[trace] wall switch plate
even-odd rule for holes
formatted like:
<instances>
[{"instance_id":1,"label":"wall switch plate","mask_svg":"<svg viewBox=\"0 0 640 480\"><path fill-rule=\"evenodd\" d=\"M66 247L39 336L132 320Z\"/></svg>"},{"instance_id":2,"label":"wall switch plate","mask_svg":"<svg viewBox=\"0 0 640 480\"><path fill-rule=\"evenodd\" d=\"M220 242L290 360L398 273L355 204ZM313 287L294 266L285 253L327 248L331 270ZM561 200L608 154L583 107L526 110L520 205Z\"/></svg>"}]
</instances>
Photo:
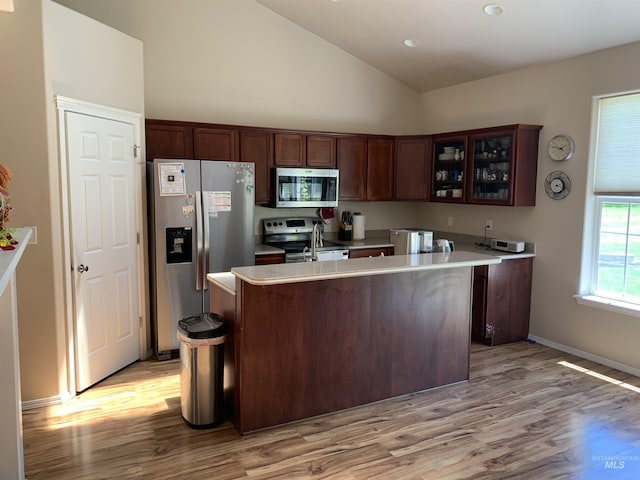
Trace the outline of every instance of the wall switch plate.
<instances>
[{"instance_id":1,"label":"wall switch plate","mask_svg":"<svg viewBox=\"0 0 640 480\"><path fill-rule=\"evenodd\" d=\"M448 216L447 225L449 226L453 226L453 216Z\"/></svg>"}]
</instances>

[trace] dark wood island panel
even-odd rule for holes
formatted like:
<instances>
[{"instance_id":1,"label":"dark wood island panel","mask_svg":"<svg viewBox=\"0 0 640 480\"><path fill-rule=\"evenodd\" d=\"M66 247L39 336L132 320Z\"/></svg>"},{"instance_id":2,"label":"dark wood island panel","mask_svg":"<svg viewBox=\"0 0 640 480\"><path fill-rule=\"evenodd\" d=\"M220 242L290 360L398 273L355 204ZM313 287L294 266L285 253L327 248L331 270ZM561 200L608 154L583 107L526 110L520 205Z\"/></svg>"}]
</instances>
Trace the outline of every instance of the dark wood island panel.
<instances>
[{"instance_id":1,"label":"dark wood island panel","mask_svg":"<svg viewBox=\"0 0 640 480\"><path fill-rule=\"evenodd\" d=\"M400 395L467 380L469 373L469 357L472 266L269 285L254 285L238 279L235 317L225 305L227 317L234 317L231 336L234 368L230 366L226 371L234 373L232 420L238 431L242 434L271 426L352 407ZM212 311L222 306L213 304L220 297L214 294L212 298Z\"/></svg>"}]
</instances>

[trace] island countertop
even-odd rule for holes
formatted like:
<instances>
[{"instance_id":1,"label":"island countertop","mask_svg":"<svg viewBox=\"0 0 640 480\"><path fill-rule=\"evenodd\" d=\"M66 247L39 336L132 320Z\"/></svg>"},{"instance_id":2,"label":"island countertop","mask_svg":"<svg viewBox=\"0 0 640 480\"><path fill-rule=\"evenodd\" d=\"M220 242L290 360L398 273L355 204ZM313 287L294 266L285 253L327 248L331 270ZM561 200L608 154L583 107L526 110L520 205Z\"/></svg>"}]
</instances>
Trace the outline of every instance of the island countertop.
<instances>
[{"instance_id":1,"label":"island countertop","mask_svg":"<svg viewBox=\"0 0 640 480\"><path fill-rule=\"evenodd\" d=\"M501 258L495 256L465 251L456 251L449 253L443 253L400 255L382 257L360 258L338 261L307 262L238 267L230 269L232 273L241 280L254 285L270 285L363 276L377 275L424 270L433 270L495 264L501 263Z\"/></svg>"},{"instance_id":2,"label":"island countertop","mask_svg":"<svg viewBox=\"0 0 640 480\"><path fill-rule=\"evenodd\" d=\"M0 296L3 293L24 252L32 233L31 228L20 228L14 233L14 237L19 241L14 250L0 251Z\"/></svg>"}]
</instances>

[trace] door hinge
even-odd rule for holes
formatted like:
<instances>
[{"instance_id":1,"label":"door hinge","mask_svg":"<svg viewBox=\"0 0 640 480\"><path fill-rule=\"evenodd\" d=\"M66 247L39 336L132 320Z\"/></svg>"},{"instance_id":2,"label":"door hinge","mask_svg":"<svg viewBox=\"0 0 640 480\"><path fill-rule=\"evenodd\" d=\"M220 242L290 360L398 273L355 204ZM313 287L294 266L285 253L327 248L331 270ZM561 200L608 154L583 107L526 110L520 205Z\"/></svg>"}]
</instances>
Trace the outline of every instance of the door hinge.
<instances>
[{"instance_id":1,"label":"door hinge","mask_svg":"<svg viewBox=\"0 0 640 480\"><path fill-rule=\"evenodd\" d=\"M141 329L143 324L143 320L142 316L139 316L139 326Z\"/></svg>"},{"instance_id":2,"label":"door hinge","mask_svg":"<svg viewBox=\"0 0 640 480\"><path fill-rule=\"evenodd\" d=\"M136 242L139 246L140 242L140 233L138 232L136 232Z\"/></svg>"},{"instance_id":3,"label":"door hinge","mask_svg":"<svg viewBox=\"0 0 640 480\"><path fill-rule=\"evenodd\" d=\"M134 158L137 158L138 156L138 150L142 147L139 145L133 145L134 154Z\"/></svg>"}]
</instances>

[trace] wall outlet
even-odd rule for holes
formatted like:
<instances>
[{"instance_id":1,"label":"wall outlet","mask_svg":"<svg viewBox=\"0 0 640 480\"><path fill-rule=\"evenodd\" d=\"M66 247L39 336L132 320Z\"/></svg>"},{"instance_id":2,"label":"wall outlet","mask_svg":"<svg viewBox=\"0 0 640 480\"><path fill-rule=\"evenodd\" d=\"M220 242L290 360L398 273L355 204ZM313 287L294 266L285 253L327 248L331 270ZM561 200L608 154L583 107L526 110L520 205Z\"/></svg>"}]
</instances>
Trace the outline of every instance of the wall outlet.
<instances>
[{"instance_id":1,"label":"wall outlet","mask_svg":"<svg viewBox=\"0 0 640 480\"><path fill-rule=\"evenodd\" d=\"M485 223L485 229L489 231L491 231L493 227L493 223L492 220L487 219Z\"/></svg>"},{"instance_id":2,"label":"wall outlet","mask_svg":"<svg viewBox=\"0 0 640 480\"><path fill-rule=\"evenodd\" d=\"M447 225L449 226L453 226L454 220L453 216L448 216Z\"/></svg>"}]
</instances>

